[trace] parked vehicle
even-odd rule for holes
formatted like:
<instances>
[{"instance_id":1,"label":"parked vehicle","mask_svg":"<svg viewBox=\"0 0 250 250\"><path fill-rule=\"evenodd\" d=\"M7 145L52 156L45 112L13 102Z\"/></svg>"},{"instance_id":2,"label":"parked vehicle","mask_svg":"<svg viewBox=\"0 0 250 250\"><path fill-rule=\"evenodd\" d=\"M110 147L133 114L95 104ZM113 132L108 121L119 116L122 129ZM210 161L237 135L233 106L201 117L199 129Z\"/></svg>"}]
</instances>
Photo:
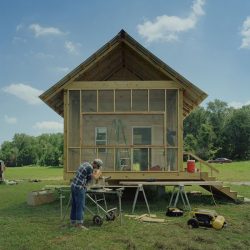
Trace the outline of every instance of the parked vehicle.
<instances>
[{"instance_id":1,"label":"parked vehicle","mask_svg":"<svg viewBox=\"0 0 250 250\"><path fill-rule=\"evenodd\" d=\"M222 163L220 164L225 163L231 163L232 161L232 160L225 158L217 158L213 160L208 160L208 163Z\"/></svg>"}]
</instances>

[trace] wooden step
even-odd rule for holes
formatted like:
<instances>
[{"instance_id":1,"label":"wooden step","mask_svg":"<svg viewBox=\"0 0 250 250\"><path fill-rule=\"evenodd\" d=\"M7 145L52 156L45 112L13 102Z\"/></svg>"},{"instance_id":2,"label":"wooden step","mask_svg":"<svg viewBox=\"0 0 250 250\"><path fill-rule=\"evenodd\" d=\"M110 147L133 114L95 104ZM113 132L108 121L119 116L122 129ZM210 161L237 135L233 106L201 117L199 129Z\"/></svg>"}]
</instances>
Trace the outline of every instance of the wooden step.
<instances>
[{"instance_id":1,"label":"wooden step","mask_svg":"<svg viewBox=\"0 0 250 250\"><path fill-rule=\"evenodd\" d=\"M205 189L210 192L212 191L212 193L219 196L228 198L236 202L237 200L237 192L231 190L229 186L220 185L218 186L201 186ZM204 172L202 176L201 175L202 180L207 181L215 181L216 179L216 177L210 177L207 172L207 174Z\"/></svg>"},{"instance_id":2,"label":"wooden step","mask_svg":"<svg viewBox=\"0 0 250 250\"><path fill-rule=\"evenodd\" d=\"M208 181L216 181L218 179L216 177L208 176L209 177L205 180Z\"/></svg>"},{"instance_id":3,"label":"wooden step","mask_svg":"<svg viewBox=\"0 0 250 250\"><path fill-rule=\"evenodd\" d=\"M244 203L245 199L245 197L241 195L237 195L237 201L235 202L240 203Z\"/></svg>"},{"instance_id":4,"label":"wooden step","mask_svg":"<svg viewBox=\"0 0 250 250\"><path fill-rule=\"evenodd\" d=\"M230 187L224 186L202 186L201 184L201 188L202 187L208 191L211 192L211 190L213 194L221 197L225 197L230 199L236 202L237 200L237 192L233 191L230 190Z\"/></svg>"}]
</instances>

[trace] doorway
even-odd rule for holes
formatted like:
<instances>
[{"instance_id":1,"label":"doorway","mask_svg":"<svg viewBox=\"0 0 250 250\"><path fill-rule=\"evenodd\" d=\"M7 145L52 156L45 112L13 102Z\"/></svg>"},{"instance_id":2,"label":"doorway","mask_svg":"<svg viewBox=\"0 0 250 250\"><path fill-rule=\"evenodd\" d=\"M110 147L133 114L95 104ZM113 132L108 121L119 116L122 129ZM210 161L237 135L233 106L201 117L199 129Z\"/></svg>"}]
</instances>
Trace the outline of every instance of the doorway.
<instances>
[{"instance_id":1,"label":"doorway","mask_svg":"<svg viewBox=\"0 0 250 250\"><path fill-rule=\"evenodd\" d=\"M132 139L134 147L133 152L133 170L136 171L148 171L148 170L151 165L151 148L146 147L147 145L151 145L152 143L152 128L150 127L133 127ZM144 147L140 147L140 145L142 146Z\"/></svg>"}]
</instances>

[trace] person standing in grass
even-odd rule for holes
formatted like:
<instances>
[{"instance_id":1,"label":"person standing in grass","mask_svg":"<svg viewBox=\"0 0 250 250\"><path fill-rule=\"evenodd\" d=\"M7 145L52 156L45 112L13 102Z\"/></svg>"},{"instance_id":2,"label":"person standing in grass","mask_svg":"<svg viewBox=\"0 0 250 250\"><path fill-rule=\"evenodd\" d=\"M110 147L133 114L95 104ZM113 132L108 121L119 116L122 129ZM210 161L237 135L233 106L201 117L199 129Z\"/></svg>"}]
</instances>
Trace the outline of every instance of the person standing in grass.
<instances>
[{"instance_id":1,"label":"person standing in grass","mask_svg":"<svg viewBox=\"0 0 250 250\"><path fill-rule=\"evenodd\" d=\"M101 170L103 163L101 159L96 159L90 164L89 162L85 162L81 164L77 170L74 178L71 184L71 194L72 200L71 207L71 211L70 215L71 225L75 226L82 229L87 229L87 228L83 226L84 212L85 204L85 200L87 185L92 179L97 180L98 180L101 174Z\"/></svg>"},{"instance_id":2,"label":"person standing in grass","mask_svg":"<svg viewBox=\"0 0 250 250\"><path fill-rule=\"evenodd\" d=\"M1 159L0 162L0 183L4 182L4 177L5 165L3 161Z\"/></svg>"}]
</instances>

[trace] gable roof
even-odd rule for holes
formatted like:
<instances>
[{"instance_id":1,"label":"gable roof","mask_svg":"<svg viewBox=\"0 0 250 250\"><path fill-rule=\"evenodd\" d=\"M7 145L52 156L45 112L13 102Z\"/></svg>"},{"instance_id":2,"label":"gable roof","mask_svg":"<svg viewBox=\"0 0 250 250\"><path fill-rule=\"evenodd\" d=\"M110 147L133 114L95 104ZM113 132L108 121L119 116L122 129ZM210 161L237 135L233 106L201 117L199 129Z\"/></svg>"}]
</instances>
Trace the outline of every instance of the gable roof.
<instances>
[{"instance_id":1,"label":"gable roof","mask_svg":"<svg viewBox=\"0 0 250 250\"><path fill-rule=\"evenodd\" d=\"M117 35L92 55L77 67L41 95L39 96L43 101L60 115L63 117L64 112L63 97L63 93L64 87L74 81L99 81L118 80L122 81L141 80L171 80L180 84L184 90L183 103L183 115L185 117L208 96L207 94L201 90L169 66L154 55L135 40L127 33L122 29ZM143 62L143 68L140 66ZM133 66L131 63L133 60Z\"/></svg>"}]
</instances>

